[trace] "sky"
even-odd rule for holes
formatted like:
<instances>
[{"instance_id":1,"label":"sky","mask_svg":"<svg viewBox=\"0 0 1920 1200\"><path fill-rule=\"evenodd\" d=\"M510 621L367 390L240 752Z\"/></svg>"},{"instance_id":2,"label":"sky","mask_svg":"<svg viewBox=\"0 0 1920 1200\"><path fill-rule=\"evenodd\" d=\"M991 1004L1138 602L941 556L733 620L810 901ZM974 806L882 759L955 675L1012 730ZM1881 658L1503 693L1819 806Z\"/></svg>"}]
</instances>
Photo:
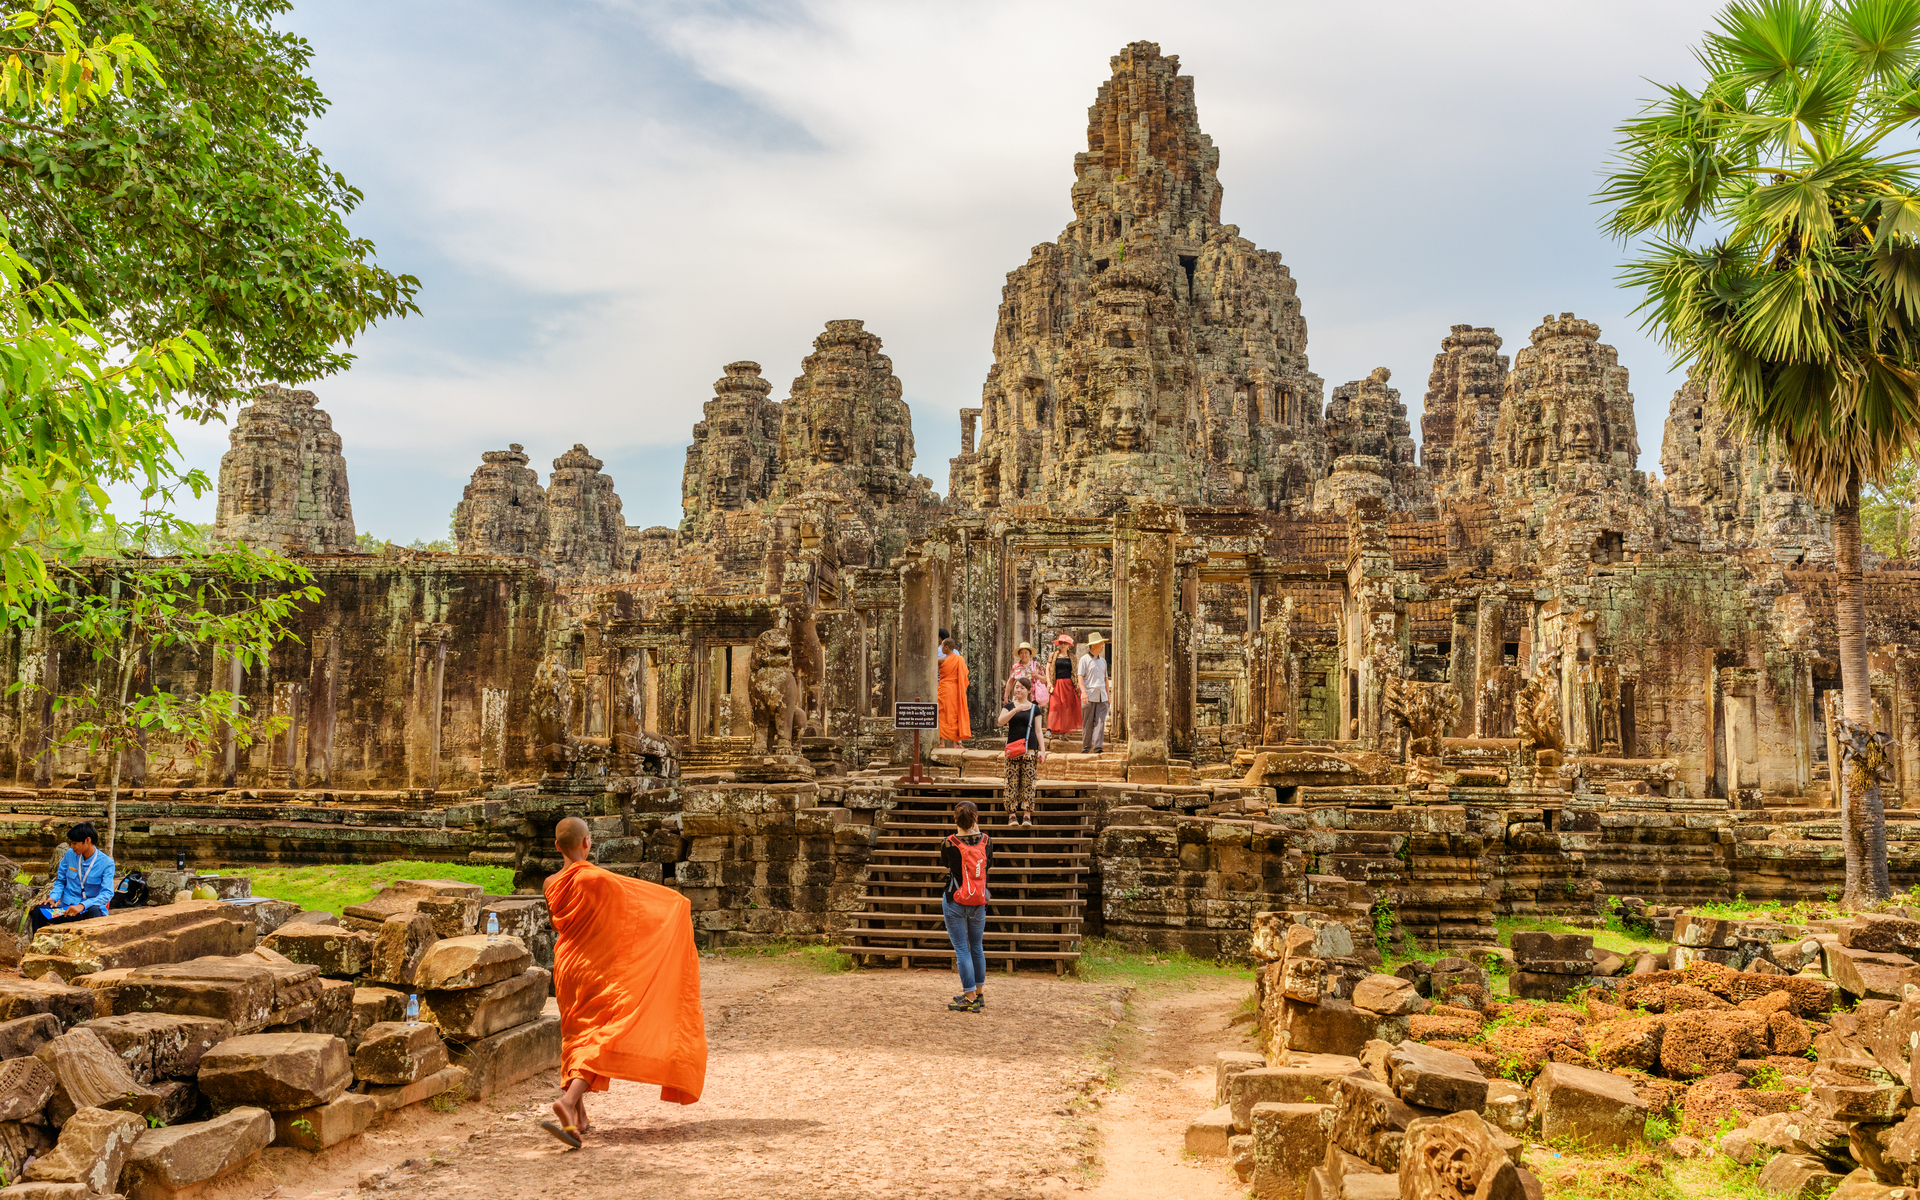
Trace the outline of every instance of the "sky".
<instances>
[{"instance_id":1,"label":"sky","mask_svg":"<svg viewBox=\"0 0 1920 1200\"><path fill-rule=\"evenodd\" d=\"M1298 283L1312 369L1332 387L1388 366L1415 425L1433 356L1451 324L1493 325L1514 354L1543 315L1570 311L1597 322L1632 374L1643 469L1657 470L1661 428L1677 379L1614 280L1625 251L1600 233L1593 197L1621 123L1664 83L1696 80L1692 49L1720 6L1691 0L1237 2L810 0L709 3L632 0L299 0L282 22L313 45L313 73L333 106L310 134L328 162L366 195L349 224L377 244L382 265L420 277L422 315L384 323L357 339L352 369L309 384L343 438L358 528L393 541L439 538L482 451L522 442L540 471L576 442L606 461L631 525L677 524L685 446L725 362L757 360L781 399L827 319L857 317L882 338L913 411L918 469L944 494L962 407L978 405L1004 276L1069 223L1073 154L1085 149L1086 110L1126 42L1154 40L1195 79L1200 123L1221 151L1222 217L1262 248L1280 251ZM216 474L227 431L219 426L181 430L189 461ZM211 496L186 515L211 520Z\"/></svg>"}]
</instances>

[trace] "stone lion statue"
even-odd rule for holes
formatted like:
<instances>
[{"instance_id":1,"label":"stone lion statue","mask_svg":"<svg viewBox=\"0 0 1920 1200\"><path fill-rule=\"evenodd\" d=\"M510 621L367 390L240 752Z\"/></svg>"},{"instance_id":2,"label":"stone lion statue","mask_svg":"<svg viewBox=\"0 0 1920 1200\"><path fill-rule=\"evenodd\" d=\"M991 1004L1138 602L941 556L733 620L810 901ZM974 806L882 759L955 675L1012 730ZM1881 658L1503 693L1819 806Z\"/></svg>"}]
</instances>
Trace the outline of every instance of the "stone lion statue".
<instances>
[{"instance_id":1,"label":"stone lion statue","mask_svg":"<svg viewBox=\"0 0 1920 1200\"><path fill-rule=\"evenodd\" d=\"M750 689L755 754L791 754L800 713L800 684L793 667L793 646L787 631L776 627L760 634L755 643L750 662Z\"/></svg>"}]
</instances>

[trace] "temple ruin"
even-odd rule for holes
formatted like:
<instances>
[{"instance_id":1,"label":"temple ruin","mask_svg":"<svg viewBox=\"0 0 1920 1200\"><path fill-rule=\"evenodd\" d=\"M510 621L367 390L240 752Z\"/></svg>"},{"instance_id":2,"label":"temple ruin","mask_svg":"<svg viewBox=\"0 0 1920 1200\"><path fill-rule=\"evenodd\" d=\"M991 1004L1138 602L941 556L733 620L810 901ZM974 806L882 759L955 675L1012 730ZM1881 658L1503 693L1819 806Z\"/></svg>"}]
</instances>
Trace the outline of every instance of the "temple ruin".
<instances>
[{"instance_id":1,"label":"temple ruin","mask_svg":"<svg viewBox=\"0 0 1920 1200\"><path fill-rule=\"evenodd\" d=\"M378 854L513 864L529 882L551 868L543 840L565 812L590 816L606 863L688 891L703 938L840 938L867 958L941 958L941 945L877 899L904 884L911 847L894 814L998 792L997 741L927 755L936 783L904 784L912 741L894 726L894 703L934 697L936 630L949 629L972 667L972 727L987 735L1018 643L1106 635L1116 687L1106 754L1061 745L1042 770L1042 816L1077 846L1031 880L1037 914L988 933L990 958L1066 962L1087 929L1208 953L1245 954L1254 911L1311 908L1346 916L1386 898L1407 930L1443 946L1489 940L1495 913L1590 913L1610 893L1680 903L1837 890L1841 867L1826 712L1837 690L1830 515L1798 493L1778 456L1739 438L1697 382L1675 394L1656 478L1643 468L1628 371L1591 321L1548 313L1508 358L1494 329L1458 324L1439 339L1416 452L1406 406L1384 367L1331 391L1311 372L1300 291L1281 258L1224 223L1218 157L1177 59L1142 41L1114 56L1075 162L1071 223L1008 273L979 408L966 408L944 498L916 468L911 416L881 334L858 319L828 320L782 398L755 360L726 363L690 439L678 526L629 527L604 464L578 443L541 478L520 446L484 454L455 513L456 552L355 553L342 441L311 394L266 387L239 416L221 472L217 537L298 554L326 595L241 692L291 723L273 742L198 764L155 742L122 819L134 854L325 861ZM0 767L12 771L0 851L39 854L52 815L94 807L101 764L50 744L62 717L23 695L0 708ZM1875 722L1900 745L1891 804L1920 795L1920 573L1894 561L1869 571ZM58 644L15 628L0 660L7 681L73 677ZM156 686L207 688L224 667L212 661L155 662ZM1920 880L1905 831L1891 842L1897 886Z\"/></svg>"}]
</instances>

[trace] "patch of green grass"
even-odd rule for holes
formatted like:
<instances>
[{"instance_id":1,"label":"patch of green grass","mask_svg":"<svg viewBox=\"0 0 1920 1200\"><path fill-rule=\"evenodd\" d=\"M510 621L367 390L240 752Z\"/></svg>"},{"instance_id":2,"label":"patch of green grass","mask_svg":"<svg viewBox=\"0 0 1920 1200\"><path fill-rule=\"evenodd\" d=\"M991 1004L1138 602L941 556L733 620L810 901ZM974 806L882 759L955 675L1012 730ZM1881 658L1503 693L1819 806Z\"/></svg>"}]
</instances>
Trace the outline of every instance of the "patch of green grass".
<instances>
[{"instance_id":1,"label":"patch of green grass","mask_svg":"<svg viewBox=\"0 0 1920 1200\"><path fill-rule=\"evenodd\" d=\"M507 894L513 892L511 868L405 860L394 860L371 864L349 864L320 866L222 869L221 874L243 876L253 880L253 894L297 903L309 911L326 911L339 915L345 907L365 902L385 886L403 879L446 879L479 885L489 894Z\"/></svg>"},{"instance_id":2,"label":"patch of green grass","mask_svg":"<svg viewBox=\"0 0 1920 1200\"><path fill-rule=\"evenodd\" d=\"M757 945L731 945L718 948L713 952L727 957L750 958L775 958L794 961L821 973L834 973L850 971L855 967L851 958L827 944L783 941Z\"/></svg>"},{"instance_id":3,"label":"patch of green grass","mask_svg":"<svg viewBox=\"0 0 1920 1200\"><path fill-rule=\"evenodd\" d=\"M1150 985L1191 985L1198 982L1217 979L1239 979L1251 982L1253 975L1251 967L1196 958L1182 951L1162 952L1103 938L1088 938L1083 942L1078 967L1080 978L1091 982L1124 984L1138 987Z\"/></svg>"},{"instance_id":4,"label":"patch of green grass","mask_svg":"<svg viewBox=\"0 0 1920 1200\"><path fill-rule=\"evenodd\" d=\"M1669 946L1665 941L1630 931L1623 927L1617 917L1609 916L1605 927L1597 929L1581 928L1555 918L1531 917L1505 917L1496 919L1499 943L1504 946L1511 946L1512 934L1517 931L1537 931L1555 934L1589 934L1593 936L1595 948L1619 954L1624 958L1637 953L1659 953Z\"/></svg>"}]
</instances>

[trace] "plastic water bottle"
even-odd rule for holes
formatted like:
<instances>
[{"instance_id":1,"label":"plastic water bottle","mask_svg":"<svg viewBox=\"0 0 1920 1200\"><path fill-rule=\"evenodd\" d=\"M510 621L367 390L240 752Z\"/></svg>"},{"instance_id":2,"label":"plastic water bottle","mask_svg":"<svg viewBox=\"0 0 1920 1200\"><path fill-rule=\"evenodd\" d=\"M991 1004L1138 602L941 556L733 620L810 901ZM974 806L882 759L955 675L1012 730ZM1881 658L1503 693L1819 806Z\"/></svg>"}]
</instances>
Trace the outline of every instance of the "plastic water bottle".
<instances>
[{"instance_id":1,"label":"plastic water bottle","mask_svg":"<svg viewBox=\"0 0 1920 1200\"><path fill-rule=\"evenodd\" d=\"M412 1025L418 1024L419 1010L419 1002L417 994L410 994L408 998L406 1013L407 1024Z\"/></svg>"},{"instance_id":2,"label":"plastic water bottle","mask_svg":"<svg viewBox=\"0 0 1920 1200\"><path fill-rule=\"evenodd\" d=\"M496 940L499 934L499 922L497 913L489 913L486 931L489 942Z\"/></svg>"}]
</instances>

